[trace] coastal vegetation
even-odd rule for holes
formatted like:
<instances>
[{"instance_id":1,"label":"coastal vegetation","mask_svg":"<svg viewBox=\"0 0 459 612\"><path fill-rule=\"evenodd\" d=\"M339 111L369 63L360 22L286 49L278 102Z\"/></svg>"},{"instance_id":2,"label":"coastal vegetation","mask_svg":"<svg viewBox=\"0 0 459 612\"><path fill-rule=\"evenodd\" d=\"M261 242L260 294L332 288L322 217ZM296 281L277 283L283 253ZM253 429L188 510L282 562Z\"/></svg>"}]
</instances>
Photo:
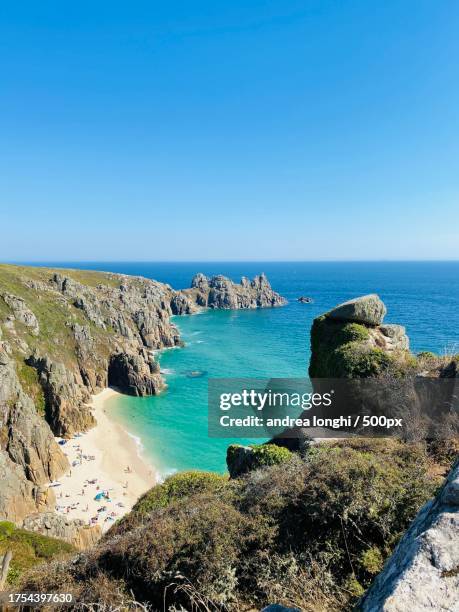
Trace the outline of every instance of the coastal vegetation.
<instances>
[{"instance_id":1,"label":"coastal vegetation","mask_svg":"<svg viewBox=\"0 0 459 612\"><path fill-rule=\"evenodd\" d=\"M7 578L9 584L14 584L20 579L24 572L39 564L46 563L57 557L61 558L75 551L75 548L67 542L22 529L16 527L13 523L6 521L0 521L0 557L8 551L12 552L12 558Z\"/></svg>"},{"instance_id":2,"label":"coastal vegetation","mask_svg":"<svg viewBox=\"0 0 459 612\"><path fill-rule=\"evenodd\" d=\"M280 464L257 468L238 478L230 479L212 474L192 472L173 476L144 496L128 516L113 526L96 547L68 563L58 562L29 574L20 584L23 589L72 591L78 600L99 601L115 606L127 601L132 593L137 601L146 601L155 609L162 609L164 602L173 609L248 610L257 609L272 601L310 611L346 609L368 586L423 503L432 496L440 480L429 473L429 459L423 446L387 440L321 444L310 448L304 456L293 454Z\"/></svg>"}]
</instances>

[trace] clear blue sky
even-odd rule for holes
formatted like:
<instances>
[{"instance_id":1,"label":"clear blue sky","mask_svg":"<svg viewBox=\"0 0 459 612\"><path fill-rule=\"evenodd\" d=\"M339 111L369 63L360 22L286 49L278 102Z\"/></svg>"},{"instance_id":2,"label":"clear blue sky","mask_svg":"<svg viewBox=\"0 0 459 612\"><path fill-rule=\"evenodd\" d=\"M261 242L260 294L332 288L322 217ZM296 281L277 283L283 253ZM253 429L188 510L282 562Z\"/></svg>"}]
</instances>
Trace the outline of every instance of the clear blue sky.
<instances>
[{"instance_id":1,"label":"clear blue sky","mask_svg":"<svg viewBox=\"0 0 459 612\"><path fill-rule=\"evenodd\" d=\"M203 260L422 259L459 259L459 3L455 0L288 0L98 1L26 1L1 3L0 17L0 260Z\"/></svg>"}]
</instances>

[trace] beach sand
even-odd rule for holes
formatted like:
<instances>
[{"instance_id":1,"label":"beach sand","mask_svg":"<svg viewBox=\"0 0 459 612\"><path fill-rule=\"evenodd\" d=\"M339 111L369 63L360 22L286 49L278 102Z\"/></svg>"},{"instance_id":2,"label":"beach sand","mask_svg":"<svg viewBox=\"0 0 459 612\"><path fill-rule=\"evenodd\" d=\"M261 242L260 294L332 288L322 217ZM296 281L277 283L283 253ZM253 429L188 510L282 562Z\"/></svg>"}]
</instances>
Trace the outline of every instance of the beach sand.
<instances>
[{"instance_id":1,"label":"beach sand","mask_svg":"<svg viewBox=\"0 0 459 612\"><path fill-rule=\"evenodd\" d=\"M91 405L97 424L94 428L67 441L61 447L69 460L72 469L52 485L56 496L56 511L72 519L79 518L90 524L99 524L104 532L119 518L130 511L137 499L157 482L156 470L141 456L138 443L120 424L110 419L110 401L120 393L112 389L106 389L93 397ZM108 498L95 499L98 494L107 493ZM62 438L56 438L59 443Z\"/></svg>"}]
</instances>

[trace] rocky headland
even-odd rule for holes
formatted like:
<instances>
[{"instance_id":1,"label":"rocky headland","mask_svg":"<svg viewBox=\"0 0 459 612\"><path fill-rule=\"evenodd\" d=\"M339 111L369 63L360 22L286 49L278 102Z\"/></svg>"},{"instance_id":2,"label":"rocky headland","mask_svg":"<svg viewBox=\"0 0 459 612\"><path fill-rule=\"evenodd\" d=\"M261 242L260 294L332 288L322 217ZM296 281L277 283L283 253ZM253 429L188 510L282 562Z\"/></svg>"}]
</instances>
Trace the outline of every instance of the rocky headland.
<instances>
[{"instance_id":1,"label":"rocky headland","mask_svg":"<svg viewBox=\"0 0 459 612\"><path fill-rule=\"evenodd\" d=\"M91 396L111 385L124 393L139 396L156 394L166 388L154 353L163 348L181 346L179 332L170 315L192 313L202 308L250 308L280 305L286 301L273 291L264 275L237 285L221 276L207 281L207 290L197 288L194 277L191 290L175 291L168 285L141 277L77 270L58 270L20 266L0 265L0 478L2 482L0 493L0 517L18 524L31 515L35 530L41 523L35 515L52 511L55 505L55 497L49 482L57 479L69 469L68 461L53 436L69 437L95 426L95 421L89 404ZM75 529L68 526L68 539L73 542L92 541L89 535L75 535ZM65 531L61 522L54 531L62 536ZM55 525L47 513L46 525Z\"/></svg>"}]
</instances>

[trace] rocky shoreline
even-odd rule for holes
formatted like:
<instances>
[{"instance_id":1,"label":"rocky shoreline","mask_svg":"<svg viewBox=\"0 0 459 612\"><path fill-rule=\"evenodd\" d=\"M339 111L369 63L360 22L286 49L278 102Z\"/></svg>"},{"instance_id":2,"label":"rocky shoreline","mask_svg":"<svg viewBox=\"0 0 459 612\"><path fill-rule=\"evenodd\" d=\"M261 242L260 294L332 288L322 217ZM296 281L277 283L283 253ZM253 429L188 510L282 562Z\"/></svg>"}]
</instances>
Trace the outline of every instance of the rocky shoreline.
<instances>
[{"instance_id":1,"label":"rocky shoreline","mask_svg":"<svg viewBox=\"0 0 459 612\"><path fill-rule=\"evenodd\" d=\"M0 517L19 524L28 516L53 511L55 504L54 492L47 485L69 470L69 463L53 436L69 437L94 427L95 421L90 408L90 396L112 385L124 393L138 396L158 394L165 386L155 354L159 350L183 345L178 330L171 319L172 315L191 314L205 308L254 308L280 306L287 302L272 289L265 275L261 274L251 281L243 278L239 285L220 275L209 279L198 273L193 279L190 289L176 291L168 285L144 278L119 274L0 265L0 478L3 484L0 494Z\"/></svg>"}]
</instances>

